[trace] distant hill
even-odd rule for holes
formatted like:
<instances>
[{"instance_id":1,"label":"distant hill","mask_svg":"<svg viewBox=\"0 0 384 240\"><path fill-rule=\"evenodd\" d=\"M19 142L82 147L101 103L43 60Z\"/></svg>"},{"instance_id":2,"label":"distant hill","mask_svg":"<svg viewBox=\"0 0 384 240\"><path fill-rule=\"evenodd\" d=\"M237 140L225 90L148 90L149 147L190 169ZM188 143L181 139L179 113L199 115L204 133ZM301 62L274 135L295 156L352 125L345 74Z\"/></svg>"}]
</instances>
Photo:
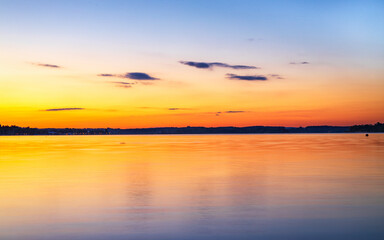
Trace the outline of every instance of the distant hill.
<instances>
[{"instance_id":1,"label":"distant hill","mask_svg":"<svg viewBox=\"0 0 384 240\"><path fill-rule=\"evenodd\" d=\"M121 129L117 128L82 128L84 129L76 128L47 128L43 129L35 128L12 126L4 126L0 125L0 135L103 135L112 134L121 135L125 134L129 135L140 134L241 134L264 133L334 133L357 132L384 132L384 124L380 123L372 125L337 126L318 126L296 127L286 127L264 126L234 127L174 127L152 128Z\"/></svg>"}]
</instances>

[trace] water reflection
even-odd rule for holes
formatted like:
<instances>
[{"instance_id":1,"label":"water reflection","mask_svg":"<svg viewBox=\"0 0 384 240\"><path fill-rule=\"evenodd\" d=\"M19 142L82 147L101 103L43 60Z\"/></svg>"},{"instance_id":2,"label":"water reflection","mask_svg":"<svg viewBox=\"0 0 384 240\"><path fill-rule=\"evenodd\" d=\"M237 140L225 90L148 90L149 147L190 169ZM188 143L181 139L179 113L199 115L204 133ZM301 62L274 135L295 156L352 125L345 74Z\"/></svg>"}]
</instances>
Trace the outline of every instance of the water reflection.
<instances>
[{"instance_id":1,"label":"water reflection","mask_svg":"<svg viewBox=\"0 0 384 240\"><path fill-rule=\"evenodd\" d=\"M135 136L48 136L0 137L0 239L211 239L384 239L384 233L384 134L372 134L367 138L361 134L305 134L299 135L217 135Z\"/></svg>"}]
</instances>

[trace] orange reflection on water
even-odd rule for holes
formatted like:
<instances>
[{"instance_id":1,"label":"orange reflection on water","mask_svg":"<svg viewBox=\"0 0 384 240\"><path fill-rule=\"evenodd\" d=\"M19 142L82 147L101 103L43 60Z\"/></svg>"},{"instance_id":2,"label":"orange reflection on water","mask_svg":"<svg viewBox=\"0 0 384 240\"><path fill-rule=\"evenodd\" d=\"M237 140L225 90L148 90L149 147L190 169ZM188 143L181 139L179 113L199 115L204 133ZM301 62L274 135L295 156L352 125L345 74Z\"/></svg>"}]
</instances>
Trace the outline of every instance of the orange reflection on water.
<instances>
[{"instance_id":1,"label":"orange reflection on water","mask_svg":"<svg viewBox=\"0 0 384 240\"><path fill-rule=\"evenodd\" d=\"M384 193L384 134L371 134L368 138L361 134L311 134L277 135L181 135L119 136L30 136L0 137L0 239L67 239L71 237L78 239L125 239L129 237L143 240L154 236L158 239L211 239L215 237L264 236L298 234L314 234L304 224L310 224L315 233L313 221L324 221L329 223L320 234L332 234L335 230L332 225L336 222L339 230L352 231L350 224L369 223L365 228L360 224L362 233L366 233L384 223L383 205ZM355 222L346 224L345 219ZM374 233L381 235L383 231Z\"/></svg>"}]
</instances>

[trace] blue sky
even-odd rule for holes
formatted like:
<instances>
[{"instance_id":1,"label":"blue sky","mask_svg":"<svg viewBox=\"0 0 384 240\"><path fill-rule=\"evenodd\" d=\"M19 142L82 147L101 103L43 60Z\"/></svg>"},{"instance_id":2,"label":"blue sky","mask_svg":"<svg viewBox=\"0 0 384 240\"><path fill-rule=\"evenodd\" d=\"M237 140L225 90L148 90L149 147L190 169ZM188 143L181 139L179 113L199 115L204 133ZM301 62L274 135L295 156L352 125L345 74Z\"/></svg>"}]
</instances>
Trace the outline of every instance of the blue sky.
<instances>
[{"instance_id":1,"label":"blue sky","mask_svg":"<svg viewBox=\"0 0 384 240\"><path fill-rule=\"evenodd\" d=\"M105 44L123 48L133 48L144 51L157 51L162 53L180 55L186 52L192 56L202 54L206 51L213 52L217 49L225 54L220 48L227 48L246 52L248 38L263 43L265 47L276 48L282 52L282 57L286 57L287 51L289 55L312 54L320 58L322 54L346 55L353 55L350 51L363 51L368 54L383 53L384 30L381 26L384 21L383 1L83 1L3 1L0 10L0 28L6 36L2 41L11 45L8 41L28 41L32 44L54 45L59 42L69 47L73 45L92 42L97 47L103 47Z\"/></svg>"}]
</instances>

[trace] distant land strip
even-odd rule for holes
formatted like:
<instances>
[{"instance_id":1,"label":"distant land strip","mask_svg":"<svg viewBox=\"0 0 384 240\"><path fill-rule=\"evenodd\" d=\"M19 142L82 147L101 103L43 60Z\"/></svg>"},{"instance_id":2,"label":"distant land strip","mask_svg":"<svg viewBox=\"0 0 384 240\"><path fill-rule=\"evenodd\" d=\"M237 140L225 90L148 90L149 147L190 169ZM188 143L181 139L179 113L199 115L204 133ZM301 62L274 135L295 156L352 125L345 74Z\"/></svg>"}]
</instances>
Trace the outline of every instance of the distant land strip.
<instances>
[{"instance_id":1,"label":"distant land strip","mask_svg":"<svg viewBox=\"0 0 384 240\"><path fill-rule=\"evenodd\" d=\"M384 132L384 123L377 122L379 123L373 124L346 126L318 126L296 127L255 126L243 127L170 127L148 128L123 129L117 128L36 128L12 126L0 125L0 135L129 135L152 134L247 134L278 133L340 133L363 132Z\"/></svg>"}]
</instances>

